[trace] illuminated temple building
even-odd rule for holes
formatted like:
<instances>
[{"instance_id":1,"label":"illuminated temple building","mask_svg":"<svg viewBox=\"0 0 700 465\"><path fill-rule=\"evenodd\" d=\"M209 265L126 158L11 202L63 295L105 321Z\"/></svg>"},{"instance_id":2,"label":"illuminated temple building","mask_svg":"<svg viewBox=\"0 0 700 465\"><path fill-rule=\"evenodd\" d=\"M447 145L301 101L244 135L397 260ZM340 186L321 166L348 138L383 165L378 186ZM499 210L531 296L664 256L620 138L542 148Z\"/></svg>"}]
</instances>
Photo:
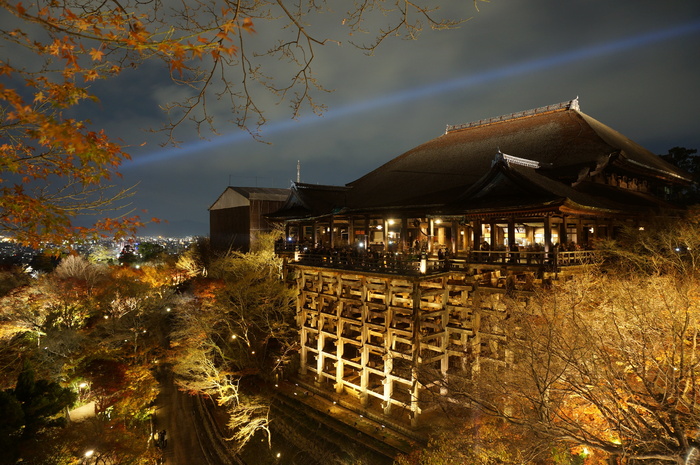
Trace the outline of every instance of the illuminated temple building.
<instances>
[{"instance_id":1,"label":"illuminated temple building","mask_svg":"<svg viewBox=\"0 0 700 465\"><path fill-rule=\"evenodd\" d=\"M609 127L581 112L577 99L565 103L449 127L444 134L406 152L344 187L295 183L283 207L267 217L284 224L287 239L277 249L287 260L287 271L297 289L297 316L301 340L300 380L331 397L350 399L362 410L399 423L417 425L430 411L429 393L436 391L447 399L450 393L434 379L421 379L421 368L427 367L447 378L454 372L475 374L490 365L508 366L510 354L498 325L507 312L499 302L506 292L525 292L565 273L575 272L591 259L596 239L612 237L624 226L642 227L652 215L682 213L668 200L675 189L691 184L690 176Z\"/></svg>"}]
</instances>

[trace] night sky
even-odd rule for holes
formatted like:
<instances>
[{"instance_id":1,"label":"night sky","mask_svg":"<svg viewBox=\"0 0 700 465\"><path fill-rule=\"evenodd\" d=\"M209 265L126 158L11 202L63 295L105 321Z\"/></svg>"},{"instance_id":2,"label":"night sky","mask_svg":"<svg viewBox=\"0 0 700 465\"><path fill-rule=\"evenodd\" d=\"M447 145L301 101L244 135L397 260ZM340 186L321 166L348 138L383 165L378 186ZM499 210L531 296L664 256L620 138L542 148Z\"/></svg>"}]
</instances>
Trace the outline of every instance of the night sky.
<instances>
[{"instance_id":1,"label":"night sky","mask_svg":"<svg viewBox=\"0 0 700 465\"><path fill-rule=\"evenodd\" d=\"M208 235L208 209L227 186L288 187L296 177L297 159L301 164L301 181L309 183L344 185L413 147L442 134L447 124L460 124L579 98L582 111L660 155L675 146L700 148L700 1L688 0L493 0L474 9L471 1L445 1L448 15L474 16L456 31L424 31L417 42L390 38L371 57L347 44L347 32L334 14L321 17L315 28L344 43L318 47L315 65L316 78L333 93L318 93L315 98L329 108L321 117L306 109L298 120L290 120L289 104L263 97L268 124L260 130L265 142L255 142L248 134L224 123L231 116L225 105L211 107L220 119L221 136L199 141L192 128L181 128L179 135L186 141L178 148L160 147L158 137L141 130L159 126L162 116L157 107L183 92L154 66L146 66L94 90L103 101L93 121L129 145L133 160L122 167L124 185L139 183L133 206L170 222L145 233ZM280 25L256 23L256 40L274 39ZM285 64L272 62L267 73L290 73ZM370 41L370 35L351 39Z\"/></svg>"}]
</instances>

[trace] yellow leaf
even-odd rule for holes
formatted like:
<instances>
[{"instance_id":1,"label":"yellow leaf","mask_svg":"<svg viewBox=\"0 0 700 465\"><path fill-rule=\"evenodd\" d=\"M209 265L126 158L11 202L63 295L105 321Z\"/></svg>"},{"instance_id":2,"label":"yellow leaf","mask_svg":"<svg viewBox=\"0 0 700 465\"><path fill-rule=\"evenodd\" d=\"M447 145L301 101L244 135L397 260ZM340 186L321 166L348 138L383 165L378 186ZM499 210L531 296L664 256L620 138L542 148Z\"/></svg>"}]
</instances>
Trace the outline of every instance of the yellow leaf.
<instances>
[{"instance_id":1,"label":"yellow leaf","mask_svg":"<svg viewBox=\"0 0 700 465\"><path fill-rule=\"evenodd\" d=\"M104 55L104 53L100 50L94 48L89 52L93 61L101 61Z\"/></svg>"}]
</instances>

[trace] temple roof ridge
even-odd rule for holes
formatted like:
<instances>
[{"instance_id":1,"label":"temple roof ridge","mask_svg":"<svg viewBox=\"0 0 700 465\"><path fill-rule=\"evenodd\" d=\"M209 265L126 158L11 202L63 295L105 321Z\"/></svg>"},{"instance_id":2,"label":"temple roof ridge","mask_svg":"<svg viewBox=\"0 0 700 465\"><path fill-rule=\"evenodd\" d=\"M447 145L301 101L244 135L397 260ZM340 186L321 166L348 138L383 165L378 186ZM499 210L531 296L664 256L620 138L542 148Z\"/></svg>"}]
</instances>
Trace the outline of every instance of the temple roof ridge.
<instances>
[{"instance_id":1,"label":"temple roof ridge","mask_svg":"<svg viewBox=\"0 0 700 465\"><path fill-rule=\"evenodd\" d=\"M503 153L499 149L496 154L492 163L492 165L502 160L509 165L517 165L537 169L538 169L544 166L541 162L534 160L515 156ZM551 165L550 163L545 165Z\"/></svg>"},{"instance_id":2,"label":"temple roof ridge","mask_svg":"<svg viewBox=\"0 0 700 465\"><path fill-rule=\"evenodd\" d=\"M554 111L571 109L572 110L580 111L579 101L578 95L575 99L568 101L546 106L499 116L493 117L456 125L447 125L445 133L449 133L454 131L491 124L535 115Z\"/></svg>"}]
</instances>

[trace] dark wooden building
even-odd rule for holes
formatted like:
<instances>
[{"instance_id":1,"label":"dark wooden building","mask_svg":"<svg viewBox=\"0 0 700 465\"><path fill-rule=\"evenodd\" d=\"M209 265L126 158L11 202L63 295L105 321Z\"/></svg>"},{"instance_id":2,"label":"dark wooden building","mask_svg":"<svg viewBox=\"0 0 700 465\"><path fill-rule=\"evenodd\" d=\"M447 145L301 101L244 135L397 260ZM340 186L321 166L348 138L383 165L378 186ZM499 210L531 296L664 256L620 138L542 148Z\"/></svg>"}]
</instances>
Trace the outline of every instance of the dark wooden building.
<instances>
[{"instance_id":1,"label":"dark wooden building","mask_svg":"<svg viewBox=\"0 0 700 465\"><path fill-rule=\"evenodd\" d=\"M284 203L290 193L290 189L274 188L242 187L229 186L219 197L209 209L210 215L210 238L212 246L218 250L226 250L233 249L241 251L248 251L257 233L272 230L272 225L264 216L279 209Z\"/></svg>"},{"instance_id":2,"label":"dark wooden building","mask_svg":"<svg viewBox=\"0 0 700 465\"><path fill-rule=\"evenodd\" d=\"M490 366L508 367L513 357L499 329L499 321L508 314L501 297L509 292L526 291L568 272L582 269L595 253L596 239L614 236L622 225L641 227L655 214L683 215L683 210L667 201L675 188L689 185L692 177L623 135L580 111L577 100L456 126L448 126L444 134L402 154L346 186L294 184L283 207L268 217L284 223L289 241L278 252L287 255L297 291L297 316L301 341L301 379L322 393L352 398L364 414L380 414L384 420L416 425L433 407L428 400L436 394L447 400L450 393L438 382L456 372L476 374ZM423 368L440 374L429 382L420 378Z\"/></svg>"}]
</instances>

